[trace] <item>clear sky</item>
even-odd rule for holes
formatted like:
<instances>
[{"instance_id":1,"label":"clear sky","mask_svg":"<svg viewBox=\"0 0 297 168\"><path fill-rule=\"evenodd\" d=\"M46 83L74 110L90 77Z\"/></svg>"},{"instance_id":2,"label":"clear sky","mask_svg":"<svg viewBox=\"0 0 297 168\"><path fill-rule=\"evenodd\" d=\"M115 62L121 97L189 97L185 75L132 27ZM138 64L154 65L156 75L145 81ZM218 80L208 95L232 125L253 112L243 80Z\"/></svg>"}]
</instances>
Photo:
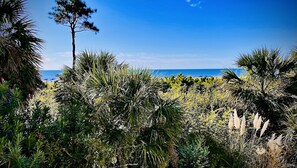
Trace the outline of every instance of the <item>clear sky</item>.
<instances>
[{"instance_id":1,"label":"clear sky","mask_svg":"<svg viewBox=\"0 0 297 168\"><path fill-rule=\"evenodd\" d=\"M183 0L85 0L87 5L98 10L91 19L100 30L96 35L92 32L77 33L77 51L89 50L94 51L108 51L114 53L119 61L123 61L134 67L158 69L187 69L210 68L228 68L235 67L234 62L241 53L247 53L254 49L262 47L273 48L280 48L285 57L297 44L297 0ZM38 34L45 42L42 52L44 60L42 69L61 69L65 64L70 66L72 61L71 52L71 38L69 28L57 24L49 18L48 13L55 4L55 0L28 0L26 6L30 16L36 23Z\"/></svg>"}]
</instances>

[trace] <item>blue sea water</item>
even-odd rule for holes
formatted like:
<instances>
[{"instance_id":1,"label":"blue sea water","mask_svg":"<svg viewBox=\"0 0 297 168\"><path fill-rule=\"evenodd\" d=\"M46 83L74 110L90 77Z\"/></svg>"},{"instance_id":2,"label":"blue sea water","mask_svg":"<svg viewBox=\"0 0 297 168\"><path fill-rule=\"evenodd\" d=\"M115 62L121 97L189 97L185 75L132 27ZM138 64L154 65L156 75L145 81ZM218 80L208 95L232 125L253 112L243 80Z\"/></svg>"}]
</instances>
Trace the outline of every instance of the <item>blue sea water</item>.
<instances>
[{"instance_id":1,"label":"blue sea water","mask_svg":"<svg viewBox=\"0 0 297 168\"><path fill-rule=\"evenodd\" d=\"M60 75L62 72L62 70L43 70L39 71L41 72L41 79L47 81L52 81L57 79L57 75Z\"/></svg>"},{"instance_id":2,"label":"blue sea water","mask_svg":"<svg viewBox=\"0 0 297 168\"><path fill-rule=\"evenodd\" d=\"M153 75L159 77L168 77L172 75L176 76L177 75L181 73L182 74L185 76L199 77L206 76L208 77L213 76L221 76L224 74L221 72L228 69L154 69L156 70L151 70ZM43 80L48 81L52 81L57 79L57 75L61 74L63 72L60 70L41 70L42 81ZM234 71L239 76L244 74L246 72L242 69L240 69L234 68L230 70Z\"/></svg>"},{"instance_id":3,"label":"blue sea water","mask_svg":"<svg viewBox=\"0 0 297 168\"><path fill-rule=\"evenodd\" d=\"M223 71L228 69L159 69L157 70L152 70L152 74L155 76L162 77L168 77L172 75L176 76L177 75L181 73L182 74L185 76L199 77L208 76L206 77L215 76L213 77L221 76L223 75ZM237 69L235 68L230 70L234 71L238 76L245 74L243 73L246 72L242 69Z\"/></svg>"}]
</instances>

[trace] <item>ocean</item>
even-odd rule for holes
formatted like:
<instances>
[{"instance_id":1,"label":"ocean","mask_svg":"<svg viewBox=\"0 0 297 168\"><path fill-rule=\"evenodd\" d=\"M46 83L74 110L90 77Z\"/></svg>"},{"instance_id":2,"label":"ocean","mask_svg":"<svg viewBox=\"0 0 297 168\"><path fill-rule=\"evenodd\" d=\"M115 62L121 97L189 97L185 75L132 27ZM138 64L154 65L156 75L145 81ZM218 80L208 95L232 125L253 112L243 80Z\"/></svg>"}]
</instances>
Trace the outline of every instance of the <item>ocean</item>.
<instances>
[{"instance_id":1,"label":"ocean","mask_svg":"<svg viewBox=\"0 0 297 168\"><path fill-rule=\"evenodd\" d=\"M221 76L224 74L221 72L228 69L154 69L156 70L152 70L151 69L153 76L162 77L168 77L172 75L176 76L177 75L181 73L182 74L185 76L200 77L207 76L205 77L215 76L213 77ZM52 81L57 79L57 75L61 74L63 72L60 70L41 70L42 81L43 80L48 81ZM242 69L234 68L230 70L234 71L238 76L245 74L244 73L246 72Z\"/></svg>"}]
</instances>

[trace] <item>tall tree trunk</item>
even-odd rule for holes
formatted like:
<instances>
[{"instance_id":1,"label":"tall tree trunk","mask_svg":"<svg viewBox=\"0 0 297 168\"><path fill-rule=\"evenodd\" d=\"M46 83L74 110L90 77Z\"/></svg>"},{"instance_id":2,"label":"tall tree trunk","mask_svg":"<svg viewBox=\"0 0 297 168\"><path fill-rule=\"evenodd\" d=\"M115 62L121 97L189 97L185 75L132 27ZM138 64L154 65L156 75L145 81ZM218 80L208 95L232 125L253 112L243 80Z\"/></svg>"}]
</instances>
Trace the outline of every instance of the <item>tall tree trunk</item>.
<instances>
[{"instance_id":1,"label":"tall tree trunk","mask_svg":"<svg viewBox=\"0 0 297 168\"><path fill-rule=\"evenodd\" d=\"M74 71L75 69L76 56L75 53L75 32L74 28L71 28L72 40L72 49L73 63L73 67L72 67Z\"/></svg>"}]
</instances>

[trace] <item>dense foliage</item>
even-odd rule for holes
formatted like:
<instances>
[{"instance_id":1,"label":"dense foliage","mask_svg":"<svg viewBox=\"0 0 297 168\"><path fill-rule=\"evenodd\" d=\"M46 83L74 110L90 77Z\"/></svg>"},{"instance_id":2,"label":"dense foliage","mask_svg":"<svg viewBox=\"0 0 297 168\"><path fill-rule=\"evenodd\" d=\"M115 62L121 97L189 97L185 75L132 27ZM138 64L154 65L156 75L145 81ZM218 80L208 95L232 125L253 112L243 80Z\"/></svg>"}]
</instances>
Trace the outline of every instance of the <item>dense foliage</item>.
<instances>
[{"instance_id":1,"label":"dense foliage","mask_svg":"<svg viewBox=\"0 0 297 168\"><path fill-rule=\"evenodd\" d=\"M20 89L9 89L9 82L1 83L0 104L1 109L0 146L0 165L6 167L134 167L254 167L258 165L265 167L289 167L296 164L296 124L296 107L294 99L281 109L284 117L278 119L279 127L274 127L271 118L263 116L260 110L254 109L250 106L250 102L234 94L234 90L230 89L228 81L218 77L204 77L198 78L186 77L181 74L175 77L163 78L159 79L151 76L150 72L146 70L132 70L125 64L117 62L114 55L106 52L97 53L84 51L80 54L77 61L75 71L67 66L56 83L46 83L47 87L38 91L30 100L23 99ZM251 80L248 74L238 78L243 81ZM277 132L277 137L272 135Z\"/></svg>"},{"instance_id":2,"label":"dense foliage","mask_svg":"<svg viewBox=\"0 0 297 168\"><path fill-rule=\"evenodd\" d=\"M245 103L249 104L251 110L255 111L256 109L263 117L270 119L274 127L279 127L280 123L277 122L281 120L279 119L284 117L284 110L286 106L290 106L295 100L294 96L294 92L287 89L288 88L292 88L296 84L292 80L291 76L296 74L297 68L297 57L292 56L284 59L279 55L279 50L269 50L264 48L262 49L255 50L250 54L245 54L240 57L237 62L237 66L244 68L248 74L246 78L242 79L238 77L235 73L230 70L225 72L223 78L227 80L229 84L230 89L233 95L242 99Z\"/></svg>"},{"instance_id":3,"label":"dense foliage","mask_svg":"<svg viewBox=\"0 0 297 168\"><path fill-rule=\"evenodd\" d=\"M231 71L226 71L223 77L202 77L198 78L182 75L160 78L153 77L149 70L140 70L132 69L126 64L118 62L113 54L106 52L99 53L86 51L79 54L73 68L66 67L56 81L42 84L38 72L40 57L38 52L41 42L32 31L30 22L23 18L23 1L19 0L8 1L0 0L0 52L0 78L0 167L187 167L267 167L271 168L288 167L297 167L297 109L296 102L297 64L296 49L287 57L281 57L279 50L258 49L249 54L242 55L237 62L238 66L245 69L247 73L243 76L238 76ZM67 1L56 1L69 5ZM36 89L42 85L46 87ZM36 92L30 96L27 94Z\"/></svg>"}]
</instances>

